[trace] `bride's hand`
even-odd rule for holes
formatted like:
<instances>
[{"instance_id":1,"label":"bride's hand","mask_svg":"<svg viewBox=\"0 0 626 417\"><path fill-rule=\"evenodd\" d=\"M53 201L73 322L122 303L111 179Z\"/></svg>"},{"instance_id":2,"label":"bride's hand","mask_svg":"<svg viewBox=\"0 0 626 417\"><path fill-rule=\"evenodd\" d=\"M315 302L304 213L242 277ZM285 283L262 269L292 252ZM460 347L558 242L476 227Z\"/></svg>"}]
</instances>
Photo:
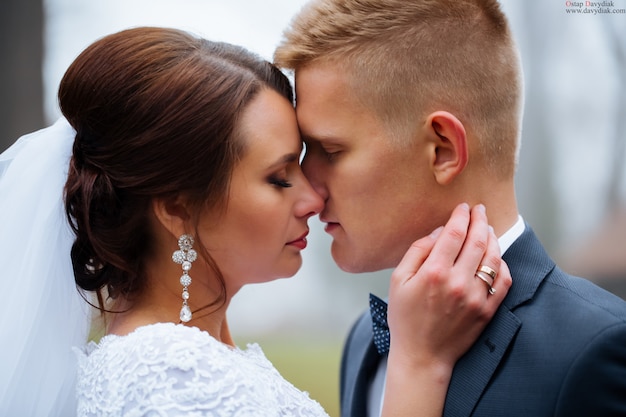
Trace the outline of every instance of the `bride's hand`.
<instances>
[{"instance_id":1,"label":"bride's hand","mask_svg":"<svg viewBox=\"0 0 626 417\"><path fill-rule=\"evenodd\" d=\"M392 274L389 296L388 320L391 334L385 403L386 410L389 404L387 396L390 390L407 404L408 409L396 402L392 413L385 415L402 415L403 410L414 413L416 405L423 415L440 415L447 388L454 364L471 346L493 316L512 284L510 273L500 254L497 238L488 224L484 206L480 205L470 210L466 203L457 207L446 225L413 244ZM489 286L475 275L480 266L486 266L497 273L493 286L495 293L489 294ZM414 388L420 384L431 384L413 398L413 404L399 393L409 384Z\"/></svg>"}]
</instances>

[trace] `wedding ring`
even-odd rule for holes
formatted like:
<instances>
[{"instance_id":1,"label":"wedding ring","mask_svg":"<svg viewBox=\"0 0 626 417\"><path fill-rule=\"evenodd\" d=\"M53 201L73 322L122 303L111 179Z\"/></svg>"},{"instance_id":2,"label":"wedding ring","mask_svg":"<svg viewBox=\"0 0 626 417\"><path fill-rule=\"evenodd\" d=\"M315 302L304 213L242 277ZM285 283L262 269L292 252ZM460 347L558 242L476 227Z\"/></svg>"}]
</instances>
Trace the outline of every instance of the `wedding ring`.
<instances>
[{"instance_id":1,"label":"wedding ring","mask_svg":"<svg viewBox=\"0 0 626 417\"><path fill-rule=\"evenodd\" d=\"M478 270L475 275L477 277L487 285L488 289L488 293L489 295L493 295L496 293L496 289L492 287L492 286L493 281L491 284L486 276L484 276L488 273L484 272L485 271Z\"/></svg>"},{"instance_id":2,"label":"wedding ring","mask_svg":"<svg viewBox=\"0 0 626 417\"><path fill-rule=\"evenodd\" d=\"M491 280L495 280L497 275L497 272L488 266L484 265L480 265L478 269L479 272L482 272L487 274L493 279Z\"/></svg>"},{"instance_id":3,"label":"wedding ring","mask_svg":"<svg viewBox=\"0 0 626 417\"><path fill-rule=\"evenodd\" d=\"M495 281L491 276L480 270L477 270L475 274L482 280L487 283L492 287Z\"/></svg>"}]
</instances>

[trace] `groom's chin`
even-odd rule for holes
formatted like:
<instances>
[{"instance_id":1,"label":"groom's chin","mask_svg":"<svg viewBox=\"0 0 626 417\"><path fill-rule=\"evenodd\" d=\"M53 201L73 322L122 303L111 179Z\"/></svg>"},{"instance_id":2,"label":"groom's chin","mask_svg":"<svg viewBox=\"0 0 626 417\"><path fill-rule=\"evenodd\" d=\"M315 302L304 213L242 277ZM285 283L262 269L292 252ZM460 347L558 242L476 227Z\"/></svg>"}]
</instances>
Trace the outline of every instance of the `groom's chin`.
<instances>
[{"instance_id":1,"label":"groom's chin","mask_svg":"<svg viewBox=\"0 0 626 417\"><path fill-rule=\"evenodd\" d=\"M344 247L340 247L333 242L331 248L331 252L333 259L338 267L344 272L357 274L361 273L373 272L387 268L379 266L374 258L358 252Z\"/></svg>"}]
</instances>

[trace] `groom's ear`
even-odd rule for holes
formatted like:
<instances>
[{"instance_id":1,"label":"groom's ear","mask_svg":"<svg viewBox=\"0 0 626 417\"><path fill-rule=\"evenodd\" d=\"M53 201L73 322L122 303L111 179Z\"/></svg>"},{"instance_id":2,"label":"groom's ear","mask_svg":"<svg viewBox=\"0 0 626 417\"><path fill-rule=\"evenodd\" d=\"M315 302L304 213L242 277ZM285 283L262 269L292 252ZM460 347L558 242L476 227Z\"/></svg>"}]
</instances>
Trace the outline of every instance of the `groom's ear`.
<instances>
[{"instance_id":1,"label":"groom's ear","mask_svg":"<svg viewBox=\"0 0 626 417\"><path fill-rule=\"evenodd\" d=\"M468 154L467 139L465 129L459 119L449 112L441 111L437 111L430 114L427 118L426 124L427 138L431 145L430 163L432 171L436 181L442 185L448 185L462 172L467 165L468 161Z\"/></svg>"}]
</instances>

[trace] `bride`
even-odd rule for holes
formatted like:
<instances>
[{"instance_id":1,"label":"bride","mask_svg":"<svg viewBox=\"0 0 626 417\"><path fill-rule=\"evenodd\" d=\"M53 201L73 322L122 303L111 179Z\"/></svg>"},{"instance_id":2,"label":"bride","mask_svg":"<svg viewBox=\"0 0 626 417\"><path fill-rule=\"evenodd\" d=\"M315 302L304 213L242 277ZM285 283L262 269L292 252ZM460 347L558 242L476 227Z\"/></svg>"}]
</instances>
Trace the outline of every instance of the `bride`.
<instances>
[{"instance_id":1,"label":"bride","mask_svg":"<svg viewBox=\"0 0 626 417\"><path fill-rule=\"evenodd\" d=\"M136 28L109 35L92 44L76 58L62 78L58 100L64 117L52 126L21 138L0 157L0 269L6 296L1 308L0 328L4 355L0 375L0 415L23 416L174 416L326 416L319 404L284 380L255 344L240 350L231 337L226 315L230 300L242 286L294 275L301 265L301 252L307 245L308 219L322 210L324 204L303 175L299 163L302 146L295 117L291 84L277 68L238 46L208 41L174 29ZM448 381L437 379L471 345L506 294L511 279L504 264L491 297L473 275L484 254L473 255L466 276L446 281L429 280L421 265L443 259L453 261L468 247L452 237L461 230L468 241L482 242L489 252L499 251L483 215L459 208L445 227L415 243L392 277L389 312L392 341L389 356L402 366L390 367L385 400L411 410L415 404L427 415L440 415ZM87 343L91 304L98 308L106 326L106 335L98 342ZM423 351L407 351L419 333L431 335L433 343L421 344ZM404 381L433 380L422 387ZM451 285L459 279L469 280L467 286ZM386 415L403 415L390 407Z\"/></svg>"}]
</instances>

